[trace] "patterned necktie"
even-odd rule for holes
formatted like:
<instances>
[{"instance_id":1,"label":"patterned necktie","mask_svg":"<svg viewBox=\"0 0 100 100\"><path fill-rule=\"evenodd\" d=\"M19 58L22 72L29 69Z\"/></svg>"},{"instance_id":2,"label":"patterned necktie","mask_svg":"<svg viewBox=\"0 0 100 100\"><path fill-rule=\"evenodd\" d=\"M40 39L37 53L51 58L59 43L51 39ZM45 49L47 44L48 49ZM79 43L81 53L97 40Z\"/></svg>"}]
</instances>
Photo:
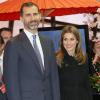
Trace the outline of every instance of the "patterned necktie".
<instances>
[{"instance_id":1,"label":"patterned necktie","mask_svg":"<svg viewBox=\"0 0 100 100\"><path fill-rule=\"evenodd\" d=\"M39 63L41 67L42 73L44 71L44 67L42 61L41 55L38 47L36 41L36 35L33 35L33 44L34 50L38 59Z\"/></svg>"}]
</instances>

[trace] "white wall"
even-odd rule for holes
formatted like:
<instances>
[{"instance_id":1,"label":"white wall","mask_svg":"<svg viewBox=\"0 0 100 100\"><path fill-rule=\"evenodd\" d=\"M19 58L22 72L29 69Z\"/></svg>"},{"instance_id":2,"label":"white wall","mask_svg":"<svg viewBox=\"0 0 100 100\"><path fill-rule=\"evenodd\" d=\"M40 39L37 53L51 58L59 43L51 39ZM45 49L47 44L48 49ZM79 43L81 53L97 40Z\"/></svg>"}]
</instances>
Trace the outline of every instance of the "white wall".
<instances>
[{"instance_id":1,"label":"white wall","mask_svg":"<svg viewBox=\"0 0 100 100\"><path fill-rule=\"evenodd\" d=\"M9 21L0 21L0 28L4 27L8 27L9 25Z\"/></svg>"},{"instance_id":2,"label":"white wall","mask_svg":"<svg viewBox=\"0 0 100 100\"><path fill-rule=\"evenodd\" d=\"M73 14L75 15L71 15L61 16L56 16L56 20L60 21L65 22L76 24L83 25L84 23L83 22L85 19L84 14Z\"/></svg>"}]
</instances>

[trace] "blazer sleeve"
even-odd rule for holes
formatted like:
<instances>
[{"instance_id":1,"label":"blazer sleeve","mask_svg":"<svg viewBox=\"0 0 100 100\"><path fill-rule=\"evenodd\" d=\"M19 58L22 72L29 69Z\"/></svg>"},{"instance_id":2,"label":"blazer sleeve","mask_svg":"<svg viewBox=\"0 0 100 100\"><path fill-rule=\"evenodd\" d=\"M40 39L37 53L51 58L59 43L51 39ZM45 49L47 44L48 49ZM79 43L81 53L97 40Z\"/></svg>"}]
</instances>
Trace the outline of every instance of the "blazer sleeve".
<instances>
[{"instance_id":1,"label":"blazer sleeve","mask_svg":"<svg viewBox=\"0 0 100 100\"><path fill-rule=\"evenodd\" d=\"M55 55L53 43L51 41L51 61L50 59L51 63L50 61L51 67L51 78L52 90L53 96L53 100L60 100L60 94L59 83L58 72L58 68L57 67Z\"/></svg>"},{"instance_id":2,"label":"blazer sleeve","mask_svg":"<svg viewBox=\"0 0 100 100\"><path fill-rule=\"evenodd\" d=\"M21 97L21 95L19 83L19 80L18 76L19 78L18 74L19 76L18 69L18 55L17 46L14 42L10 41L9 41L6 46L4 52L4 60L3 64L4 68L4 73L3 71L4 75L4 81L6 85L7 90L7 94L8 100L22 100Z\"/></svg>"}]
</instances>

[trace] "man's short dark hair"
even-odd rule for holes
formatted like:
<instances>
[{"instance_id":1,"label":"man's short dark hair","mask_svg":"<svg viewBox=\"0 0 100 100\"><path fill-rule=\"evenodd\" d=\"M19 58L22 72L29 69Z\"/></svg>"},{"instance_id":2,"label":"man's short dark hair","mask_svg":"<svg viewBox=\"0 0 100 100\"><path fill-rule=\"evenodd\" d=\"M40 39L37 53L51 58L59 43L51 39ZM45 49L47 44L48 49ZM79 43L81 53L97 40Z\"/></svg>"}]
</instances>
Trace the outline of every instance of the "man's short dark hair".
<instances>
[{"instance_id":1,"label":"man's short dark hair","mask_svg":"<svg viewBox=\"0 0 100 100\"><path fill-rule=\"evenodd\" d=\"M4 44L4 41L2 36L0 36L0 44Z\"/></svg>"},{"instance_id":2,"label":"man's short dark hair","mask_svg":"<svg viewBox=\"0 0 100 100\"><path fill-rule=\"evenodd\" d=\"M25 7L29 7L36 6L38 9L39 12L39 8L38 5L34 4L36 3L30 2L25 2L27 3L23 3L20 9L20 16L23 16L23 8Z\"/></svg>"},{"instance_id":3,"label":"man's short dark hair","mask_svg":"<svg viewBox=\"0 0 100 100\"><path fill-rule=\"evenodd\" d=\"M0 36L2 32L3 31L7 31L12 33L11 29L6 27L4 27L0 29Z\"/></svg>"}]
</instances>

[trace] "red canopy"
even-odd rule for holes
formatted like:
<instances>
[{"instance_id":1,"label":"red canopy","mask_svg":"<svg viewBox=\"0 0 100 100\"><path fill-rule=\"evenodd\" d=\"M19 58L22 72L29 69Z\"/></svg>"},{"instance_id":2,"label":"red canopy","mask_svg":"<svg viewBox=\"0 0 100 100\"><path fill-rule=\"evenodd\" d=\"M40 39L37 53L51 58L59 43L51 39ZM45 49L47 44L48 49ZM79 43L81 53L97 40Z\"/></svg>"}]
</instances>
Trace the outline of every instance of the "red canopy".
<instances>
[{"instance_id":1,"label":"red canopy","mask_svg":"<svg viewBox=\"0 0 100 100\"><path fill-rule=\"evenodd\" d=\"M58 16L70 14L83 13L87 12L85 13L91 12L89 13L94 12L96 12L97 8L100 7L100 1L98 0L7 0L6 2L0 3L0 20L12 20L19 19L19 11L22 3L31 1L37 4L41 10L42 13L47 15L48 16Z\"/></svg>"}]
</instances>

